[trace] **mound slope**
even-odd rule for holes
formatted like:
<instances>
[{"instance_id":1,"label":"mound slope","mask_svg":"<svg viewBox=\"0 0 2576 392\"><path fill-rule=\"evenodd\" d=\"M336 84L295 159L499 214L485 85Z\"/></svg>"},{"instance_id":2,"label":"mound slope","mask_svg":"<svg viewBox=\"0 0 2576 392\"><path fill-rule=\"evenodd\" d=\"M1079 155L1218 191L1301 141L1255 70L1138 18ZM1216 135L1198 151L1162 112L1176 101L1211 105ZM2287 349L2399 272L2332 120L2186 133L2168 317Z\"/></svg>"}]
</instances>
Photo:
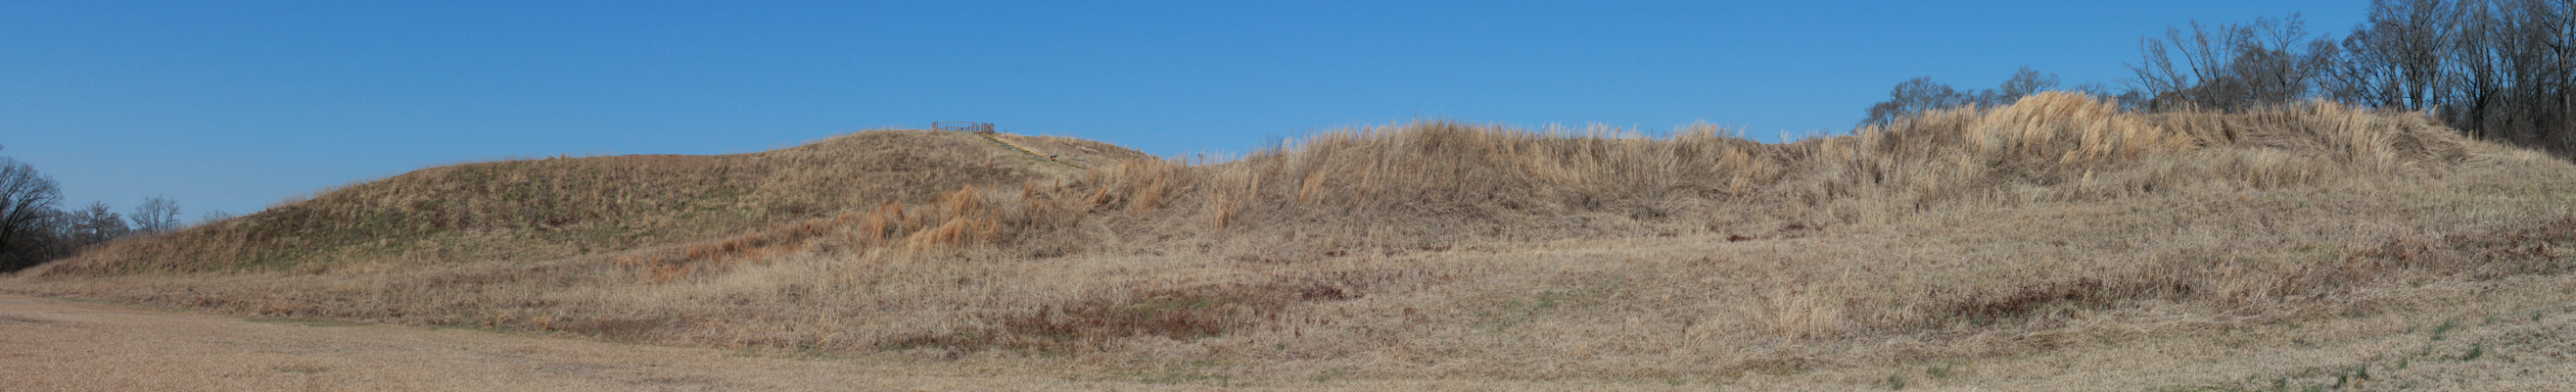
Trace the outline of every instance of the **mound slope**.
<instances>
[{"instance_id":1,"label":"mound slope","mask_svg":"<svg viewBox=\"0 0 2576 392\"><path fill-rule=\"evenodd\" d=\"M164 235L112 243L50 266L50 272L78 274L296 268L322 269L361 265L394 265L489 260L540 260L699 241L780 223L838 214L890 202L915 203L963 186L1012 183L1073 175L1080 170L1027 156L971 134L912 130L874 130L829 138L786 149L737 155L640 155L512 160L435 167L321 192L306 200L290 201L255 214ZM1148 157L1129 149L1083 140L1000 134L995 137L1056 154L1069 161L1107 163Z\"/></svg>"},{"instance_id":2,"label":"mound slope","mask_svg":"<svg viewBox=\"0 0 2576 392\"><path fill-rule=\"evenodd\" d=\"M1775 145L1752 142L1711 126L1684 130L1667 139L1651 139L1610 129L1533 131L1449 123L1430 123L1334 132L1256 152L1238 161L1199 166L1147 160L1026 186L970 188L908 207L891 205L744 236L729 248L785 247L761 254L787 256L814 248L837 256L913 258L925 251L1000 252L1002 257L1049 257L1070 254L1219 253L1247 259L1294 261L1365 251L1384 253L1473 242L1537 242L1586 237L1706 234L1786 239L1845 224L1882 226L1932 213L2115 201L2135 197L2298 189L2400 188L2459 175L2530 171L2544 181L2564 178L2554 164L2519 149L2471 140L2422 116L2364 110L2323 103L2249 114L2129 114L2106 102L2077 94L2049 92L2006 107L1932 112L1850 135ZM736 260L725 252L701 252L672 262Z\"/></svg>"},{"instance_id":3,"label":"mound slope","mask_svg":"<svg viewBox=\"0 0 2576 392\"><path fill-rule=\"evenodd\" d=\"M1579 132L1431 122L1326 133L1215 165L1134 159L1062 176L964 186L911 202L884 202L679 246L529 262L468 262L431 268L322 274L214 274L95 278L61 273L19 278L0 289L42 295L102 297L264 315L528 330L661 343L1005 361L1021 367L1291 382L1338 377L1597 378L1725 383L1745 377L1992 361L2042 362L2053 353L2152 345L2143 351L2179 353L2172 368L2121 367L2118 388L2254 388L2249 382L2313 376L2289 365L2210 371L2199 358L2278 358L2313 346L2352 347L2345 355L2266 362L2387 374L2409 366L2392 347L2419 329L2363 325L2434 324L2458 317L2551 319L2570 310L2535 296L2463 293L2563 292L2576 278L2576 167L2535 152L2464 138L2419 113L2369 111L2322 102L2249 113L2134 114L2083 94L2040 93L2009 106L1926 113L1850 135L1764 145L1706 126L1655 139L1604 129ZM2441 342L2444 348L2536 347L2516 342ZM2063 370L2080 362L2029 364Z\"/></svg>"}]
</instances>

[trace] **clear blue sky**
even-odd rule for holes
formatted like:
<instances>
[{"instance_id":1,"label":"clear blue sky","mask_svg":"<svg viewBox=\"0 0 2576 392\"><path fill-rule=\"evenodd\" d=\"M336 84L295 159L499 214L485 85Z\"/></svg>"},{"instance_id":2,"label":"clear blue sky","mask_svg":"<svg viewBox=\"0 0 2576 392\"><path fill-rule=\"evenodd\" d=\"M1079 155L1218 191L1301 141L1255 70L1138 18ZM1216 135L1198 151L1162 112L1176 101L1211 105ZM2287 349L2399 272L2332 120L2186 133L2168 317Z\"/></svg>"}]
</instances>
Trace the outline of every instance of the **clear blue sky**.
<instances>
[{"instance_id":1,"label":"clear blue sky","mask_svg":"<svg viewBox=\"0 0 2576 392\"><path fill-rule=\"evenodd\" d=\"M2022 65L2061 75L2067 84L2120 82L2141 38L2190 21L2235 22L2302 12L2312 31L2342 35L2367 13L2367 1L2223 1L1809 2L1053 2L825 2L805 3L626 1L572 2L215 2L0 1L0 154L30 163L61 182L68 209L102 199L123 212L153 194L175 198L190 220L211 209L246 215L292 195L448 163L561 154L719 154L766 150L857 130L955 120L993 122L1005 131L1102 140L1163 156L1251 150L1266 141L1340 127L1433 118L1524 126L1603 124L1662 131L1699 121L1746 128L1756 138L1847 130L1896 83L1922 75L1963 87L1989 88Z\"/></svg>"}]
</instances>

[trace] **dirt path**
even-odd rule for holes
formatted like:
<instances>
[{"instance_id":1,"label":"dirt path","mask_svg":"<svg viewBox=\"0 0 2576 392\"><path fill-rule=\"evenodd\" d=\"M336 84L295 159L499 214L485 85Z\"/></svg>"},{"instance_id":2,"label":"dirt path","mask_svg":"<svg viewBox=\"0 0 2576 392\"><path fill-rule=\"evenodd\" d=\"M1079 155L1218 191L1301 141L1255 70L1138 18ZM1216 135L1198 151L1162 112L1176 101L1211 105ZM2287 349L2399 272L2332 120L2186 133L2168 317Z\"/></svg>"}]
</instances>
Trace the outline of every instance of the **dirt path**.
<instances>
[{"instance_id":1,"label":"dirt path","mask_svg":"<svg viewBox=\"0 0 2576 392\"><path fill-rule=\"evenodd\" d=\"M644 391L823 390L833 391L1296 390L1528 390L1533 391L1614 390L1697 390L1707 386L1681 387L1652 383L1527 382L1479 380L1364 380L1216 385L1217 381L1153 382L1078 380L1010 368L1028 362L910 362L878 359L798 359L751 355L726 350L628 344L455 329L278 321L254 321L222 316L0 294L0 391Z\"/></svg>"},{"instance_id":2,"label":"dirt path","mask_svg":"<svg viewBox=\"0 0 2576 392\"><path fill-rule=\"evenodd\" d=\"M340 326L258 321L0 294L0 390L17 391L374 390L954 390L1095 389L1103 386L1023 377L972 375L973 369L867 363L853 360L806 360L745 356L722 350L665 347L501 334L492 332L375 325ZM968 374L921 376L922 369L936 367Z\"/></svg>"},{"instance_id":3,"label":"dirt path","mask_svg":"<svg viewBox=\"0 0 2576 392\"><path fill-rule=\"evenodd\" d=\"M1046 363L999 361L913 361L879 358L797 359L713 349L641 345L457 329L248 320L223 316L0 294L0 391L287 391L470 390L474 391L957 390L1703 390L1707 389L1884 390L1889 369L1861 368L1731 380L1727 385L1595 381L1411 380L1256 381L1219 386L1212 380L1142 382L1110 374L1074 377L1016 367ZM2500 302L2467 304L2465 313L2441 315L2386 314L2368 317L2319 319L2300 325L2259 327L2213 336L2188 336L1957 363L1951 380L1913 372L1914 390L2130 390L2236 384L2237 379L2288 385L2341 385L2339 370L2368 369L2360 389L2562 390L2576 383L2576 344L2576 279L2552 278L2557 284L2485 284ZM1924 370L1911 364L1894 374ZM2384 333L2351 332L2382 328Z\"/></svg>"}]
</instances>

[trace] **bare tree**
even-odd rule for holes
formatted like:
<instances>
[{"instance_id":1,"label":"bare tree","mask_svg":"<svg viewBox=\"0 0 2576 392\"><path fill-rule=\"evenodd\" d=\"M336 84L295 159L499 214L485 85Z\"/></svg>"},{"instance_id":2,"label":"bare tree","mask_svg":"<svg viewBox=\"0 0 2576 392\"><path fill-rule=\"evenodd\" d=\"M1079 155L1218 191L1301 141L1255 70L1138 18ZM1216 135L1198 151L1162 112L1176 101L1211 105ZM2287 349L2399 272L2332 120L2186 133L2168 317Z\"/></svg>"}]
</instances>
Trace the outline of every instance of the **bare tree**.
<instances>
[{"instance_id":1,"label":"bare tree","mask_svg":"<svg viewBox=\"0 0 2576 392\"><path fill-rule=\"evenodd\" d=\"M219 210L214 210L201 215L197 225L203 225L215 223L236 218L237 216L230 213Z\"/></svg>"},{"instance_id":2,"label":"bare tree","mask_svg":"<svg viewBox=\"0 0 2576 392\"><path fill-rule=\"evenodd\" d=\"M2453 66L2451 54L2459 28L2455 3L2439 0L2375 0L2368 18L2360 27L2344 40L2343 49L2350 54L2337 69L2344 76L2336 78L2338 99L2373 106L2417 110L2427 109L2444 100L2447 89L2443 75Z\"/></svg>"},{"instance_id":3,"label":"bare tree","mask_svg":"<svg viewBox=\"0 0 2576 392\"><path fill-rule=\"evenodd\" d=\"M2477 137L2552 150L2563 156L2576 155L2576 94L2576 2L2562 0L2383 0L2373 3L2369 19L2342 42L2343 53L2321 78L2320 88L2332 99L2358 105L2429 111L2449 125Z\"/></svg>"},{"instance_id":4,"label":"bare tree","mask_svg":"<svg viewBox=\"0 0 2576 392\"><path fill-rule=\"evenodd\" d=\"M137 233L155 234L177 229L179 225L178 215L180 209L177 203L164 197L155 196L146 199L142 204L136 206L132 215L127 218L134 222L132 229Z\"/></svg>"},{"instance_id":5,"label":"bare tree","mask_svg":"<svg viewBox=\"0 0 2576 392\"><path fill-rule=\"evenodd\" d=\"M1930 77L1918 77L1898 84L1891 90L1889 100L1872 105L1868 110L1868 117L1861 122L1861 126L1890 124L1903 116L1926 111L1967 105L1973 102L1972 98L1947 84L1935 82Z\"/></svg>"},{"instance_id":6,"label":"bare tree","mask_svg":"<svg viewBox=\"0 0 2576 392\"><path fill-rule=\"evenodd\" d=\"M54 229L48 224L60 197L60 190L52 179L39 173L31 166L6 157L0 157L0 271L13 271L41 263L52 258L49 240Z\"/></svg>"},{"instance_id":7,"label":"bare tree","mask_svg":"<svg viewBox=\"0 0 2576 392\"><path fill-rule=\"evenodd\" d=\"M2221 24L2213 26L2192 22L2188 31L2180 27L2169 28L2164 38L2141 38L2142 62L2128 65L2136 77L2130 81L2133 99L2147 111L2206 109L2234 111L2291 102L2309 97L2320 71L2331 65L2338 49L2330 40L2310 38L2299 15L2292 14L2284 19L2258 18L2250 24Z\"/></svg>"},{"instance_id":8,"label":"bare tree","mask_svg":"<svg viewBox=\"0 0 2576 392\"><path fill-rule=\"evenodd\" d=\"M74 249L84 248L109 241L132 232L121 215L112 211L109 205L100 200L81 210L74 211L69 214L70 221L66 235Z\"/></svg>"},{"instance_id":9,"label":"bare tree","mask_svg":"<svg viewBox=\"0 0 2576 392\"><path fill-rule=\"evenodd\" d=\"M2043 74L2026 66L2019 69L1995 90L1989 100L1991 104L2001 105L2016 102L2022 97L2057 87L2060 79L2055 74Z\"/></svg>"},{"instance_id":10,"label":"bare tree","mask_svg":"<svg viewBox=\"0 0 2576 392\"><path fill-rule=\"evenodd\" d=\"M1861 126L1890 124L1904 116L1927 111L1972 106L1998 106L2010 104L2025 96L2058 87L2060 78L2052 74L2044 74L2027 67L2022 67L1996 89L1963 91L1944 83L1934 82L1930 77L1918 77L1899 84L1891 90L1889 100L1875 104L1868 109L1868 117L1860 122Z\"/></svg>"},{"instance_id":11,"label":"bare tree","mask_svg":"<svg viewBox=\"0 0 2576 392\"><path fill-rule=\"evenodd\" d=\"M2565 1L2519 0L2515 1L2461 2L2462 38L2455 41L2455 60L2464 65L2451 78L2457 81L2457 100L2444 103L2442 113L2445 121L2480 137L2553 150L2563 155L2576 154L2576 140L2569 140L2569 128L2576 125L2571 118L2571 82L2576 82L2576 64L2571 64L2571 45L2576 45L2576 7Z\"/></svg>"}]
</instances>

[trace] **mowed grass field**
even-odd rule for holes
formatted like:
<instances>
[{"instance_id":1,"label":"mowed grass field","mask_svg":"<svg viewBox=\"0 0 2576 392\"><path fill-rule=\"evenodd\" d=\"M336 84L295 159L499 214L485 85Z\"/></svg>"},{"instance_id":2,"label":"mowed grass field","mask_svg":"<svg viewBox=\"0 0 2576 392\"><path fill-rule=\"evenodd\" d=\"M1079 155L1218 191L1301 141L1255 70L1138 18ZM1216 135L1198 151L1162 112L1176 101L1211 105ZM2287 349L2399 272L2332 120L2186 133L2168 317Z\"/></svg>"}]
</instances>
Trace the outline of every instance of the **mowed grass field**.
<instances>
[{"instance_id":1,"label":"mowed grass field","mask_svg":"<svg viewBox=\"0 0 2576 392\"><path fill-rule=\"evenodd\" d=\"M643 344L748 351L830 360L893 360L929 371L973 364L1042 379L1176 387L1340 388L1433 380L1458 388L1783 389L2564 389L2576 279L2576 166L2538 153L2465 138L2418 113L2360 110L2321 102L2247 113L2132 114L2085 95L2046 92L2003 107L1934 112L1848 135L1765 145L1707 126L1650 138L1619 129L1532 129L1436 122L1326 132L1220 162L1174 162L1075 139L1016 141L1049 154L1083 154L1088 171L1044 162L962 134L874 130L753 156L803 155L810 185L784 186L765 176L720 177L753 191L712 204L702 181L622 182L589 174L631 169L617 157L483 163L434 169L337 190L230 222L122 242L0 281L5 293L116 301L256 317L472 328ZM449 192L436 209L386 189L455 172L536 164L561 174L506 178L483 193ZM895 173L836 166L890 146L953 142L958 151ZM272 215L312 210L404 212L358 225L349 214ZM291 235L267 228L288 220L319 228ZM944 171L947 165L988 168L983 176ZM521 197L529 189L603 189ZM559 226L531 216L575 216ZM465 227L441 216L481 217Z\"/></svg>"}]
</instances>

